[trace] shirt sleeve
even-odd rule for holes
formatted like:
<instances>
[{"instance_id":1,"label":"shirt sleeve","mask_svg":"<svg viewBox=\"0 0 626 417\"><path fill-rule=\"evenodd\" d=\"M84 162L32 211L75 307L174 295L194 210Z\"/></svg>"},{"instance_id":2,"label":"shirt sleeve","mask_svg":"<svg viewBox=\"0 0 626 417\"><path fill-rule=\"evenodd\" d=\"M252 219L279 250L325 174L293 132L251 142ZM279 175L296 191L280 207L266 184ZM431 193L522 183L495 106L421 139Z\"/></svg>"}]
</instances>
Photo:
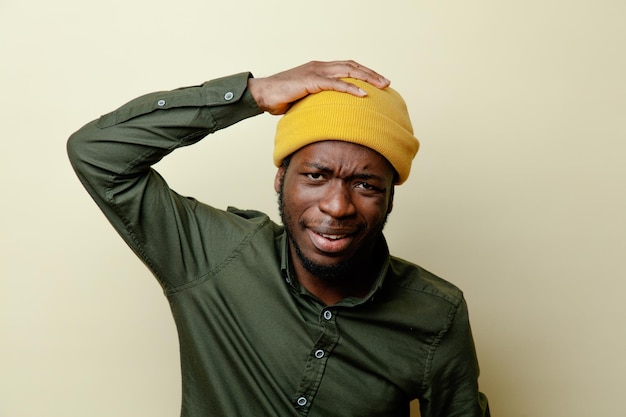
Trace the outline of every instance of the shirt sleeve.
<instances>
[{"instance_id":1,"label":"shirt sleeve","mask_svg":"<svg viewBox=\"0 0 626 417\"><path fill-rule=\"evenodd\" d=\"M461 299L460 304L452 310L449 317L450 321L448 328L444 330L431 353L423 397L420 400L421 417L490 417L490 412L486 396L480 392L478 386L479 368L465 300Z\"/></svg>"},{"instance_id":2,"label":"shirt sleeve","mask_svg":"<svg viewBox=\"0 0 626 417\"><path fill-rule=\"evenodd\" d=\"M177 148L194 144L207 135L262 112L247 89L247 83L250 73L243 73L207 82L198 86L148 94L133 100L114 111L87 124L69 138L67 146L69 158L78 177L115 229L155 275L165 290L181 285L204 274L236 245L239 238L231 225L226 233L221 229L228 223L240 224L235 215L213 209L194 200L177 195L151 166ZM211 236L219 237L220 244L216 245ZM219 217L225 221L215 221Z\"/></svg>"}]
</instances>

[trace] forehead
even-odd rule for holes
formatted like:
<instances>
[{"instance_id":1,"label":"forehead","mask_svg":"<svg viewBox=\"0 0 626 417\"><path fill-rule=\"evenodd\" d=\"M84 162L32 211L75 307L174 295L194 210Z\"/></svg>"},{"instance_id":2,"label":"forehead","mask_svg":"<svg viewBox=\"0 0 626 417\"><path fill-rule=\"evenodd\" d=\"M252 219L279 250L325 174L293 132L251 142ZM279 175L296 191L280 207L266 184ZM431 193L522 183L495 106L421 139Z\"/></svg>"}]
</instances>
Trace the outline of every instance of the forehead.
<instances>
[{"instance_id":1,"label":"forehead","mask_svg":"<svg viewBox=\"0 0 626 417\"><path fill-rule=\"evenodd\" d=\"M310 144L296 151L292 156L292 163L318 166L327 169L347 174L370 173L382 176L393 176L395 172L389 161L380 154L372 149L361 145L342 141L328 140Z\"/></svg>"}]
</instances>

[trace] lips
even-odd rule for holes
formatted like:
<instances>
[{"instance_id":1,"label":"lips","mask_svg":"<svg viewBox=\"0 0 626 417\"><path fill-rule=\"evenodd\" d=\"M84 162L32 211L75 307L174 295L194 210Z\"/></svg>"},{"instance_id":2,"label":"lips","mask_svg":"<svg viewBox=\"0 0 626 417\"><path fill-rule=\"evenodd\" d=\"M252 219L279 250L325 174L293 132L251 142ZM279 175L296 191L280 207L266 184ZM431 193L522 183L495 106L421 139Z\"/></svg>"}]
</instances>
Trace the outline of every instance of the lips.
<instances>
[{"instance_id":1,"label":"lips","mask_svg":"<svg viewBox=\"0 0 626 417\"><path fill-rule=\"evenodd\" d=\"M339 240L349 235L345 234L335 235L331 234L317 233L321 236L328 239L333 240Z\"/></svg>"},{"instance_id":2,"label":"lips","mask_svg":"<svg viewBox=\"0 0 626 417\"><path fill-rule=\"evenodd\" d=\"M346 251L353 241L356 232L348 233L344 231L338 232L326 230L322 231L310 229L306 229L312 243L319 251L330 254L337 254Z\"/></svg>"}]
</instances>

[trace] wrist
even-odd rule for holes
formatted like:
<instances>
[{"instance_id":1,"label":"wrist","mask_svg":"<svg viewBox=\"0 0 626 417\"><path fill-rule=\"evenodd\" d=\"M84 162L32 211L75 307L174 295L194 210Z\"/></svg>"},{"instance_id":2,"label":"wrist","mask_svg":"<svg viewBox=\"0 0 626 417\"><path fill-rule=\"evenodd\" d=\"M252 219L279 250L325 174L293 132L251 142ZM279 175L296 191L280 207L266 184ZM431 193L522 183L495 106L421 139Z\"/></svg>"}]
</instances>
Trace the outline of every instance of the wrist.
<instances>
[{"instance_id":1,"label":"wrist","mask_svg":"<svg viewBox=\"0 0 626 417\"><path fill-rule=\"evenodd\" d=\"M262 81L260 85L261 79L250 77L247 82L247 86L248 90L260 109L265 112L267 111L267 107L263 99L262 88Z\"/></svg>"}]
</instances>

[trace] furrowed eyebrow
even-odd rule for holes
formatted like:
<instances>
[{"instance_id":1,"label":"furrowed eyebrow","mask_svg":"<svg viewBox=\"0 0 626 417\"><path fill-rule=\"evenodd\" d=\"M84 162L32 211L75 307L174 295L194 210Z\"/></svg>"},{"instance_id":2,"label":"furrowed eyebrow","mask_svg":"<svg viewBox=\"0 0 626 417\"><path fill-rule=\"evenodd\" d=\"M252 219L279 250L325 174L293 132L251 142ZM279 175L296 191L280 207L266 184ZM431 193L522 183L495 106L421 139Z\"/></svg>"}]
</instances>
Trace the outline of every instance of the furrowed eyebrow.
<instances>
[{"instance_id":1,"label":"furrowed eyebrow","mask_svg":"<svg viewBox=\"0 0 626 417\"><path fill-rule=\"evenodd\" d=\"M306 164L305 162L305 166L319 170L323 172L332 172L332 168L331 170L329 167L316 163L311 163L307 162Z\"/></svg>"},{"instance_id":2,"label":"furrowed eyebrow","mask_svg":"<svg viewBox=\"0 0 626 417\"><path fill-rule=\"evenodd\" d=\"M373 174L364 173L362 174L358 174L354 175L354 179L355 178L363 180L376 180L381 181L385 180L381 177L377 175Z\"/></svg>"},{"instance_id":3,"label":"furrowed eyebrow","mask_svg":"<svg viewBox=\"0 0 626 417\"><path fill-rule=\"evenodd\" d=\"M384 177L370 173L361 173L350 176L354 179L365 180L369 180L384 181ZM304 165L310 168L313 168L326 173L332 173L333 171L332 169L324 165L318 163L312 162L308 162L304 164Z\"/></svg>"}]
</instances>

